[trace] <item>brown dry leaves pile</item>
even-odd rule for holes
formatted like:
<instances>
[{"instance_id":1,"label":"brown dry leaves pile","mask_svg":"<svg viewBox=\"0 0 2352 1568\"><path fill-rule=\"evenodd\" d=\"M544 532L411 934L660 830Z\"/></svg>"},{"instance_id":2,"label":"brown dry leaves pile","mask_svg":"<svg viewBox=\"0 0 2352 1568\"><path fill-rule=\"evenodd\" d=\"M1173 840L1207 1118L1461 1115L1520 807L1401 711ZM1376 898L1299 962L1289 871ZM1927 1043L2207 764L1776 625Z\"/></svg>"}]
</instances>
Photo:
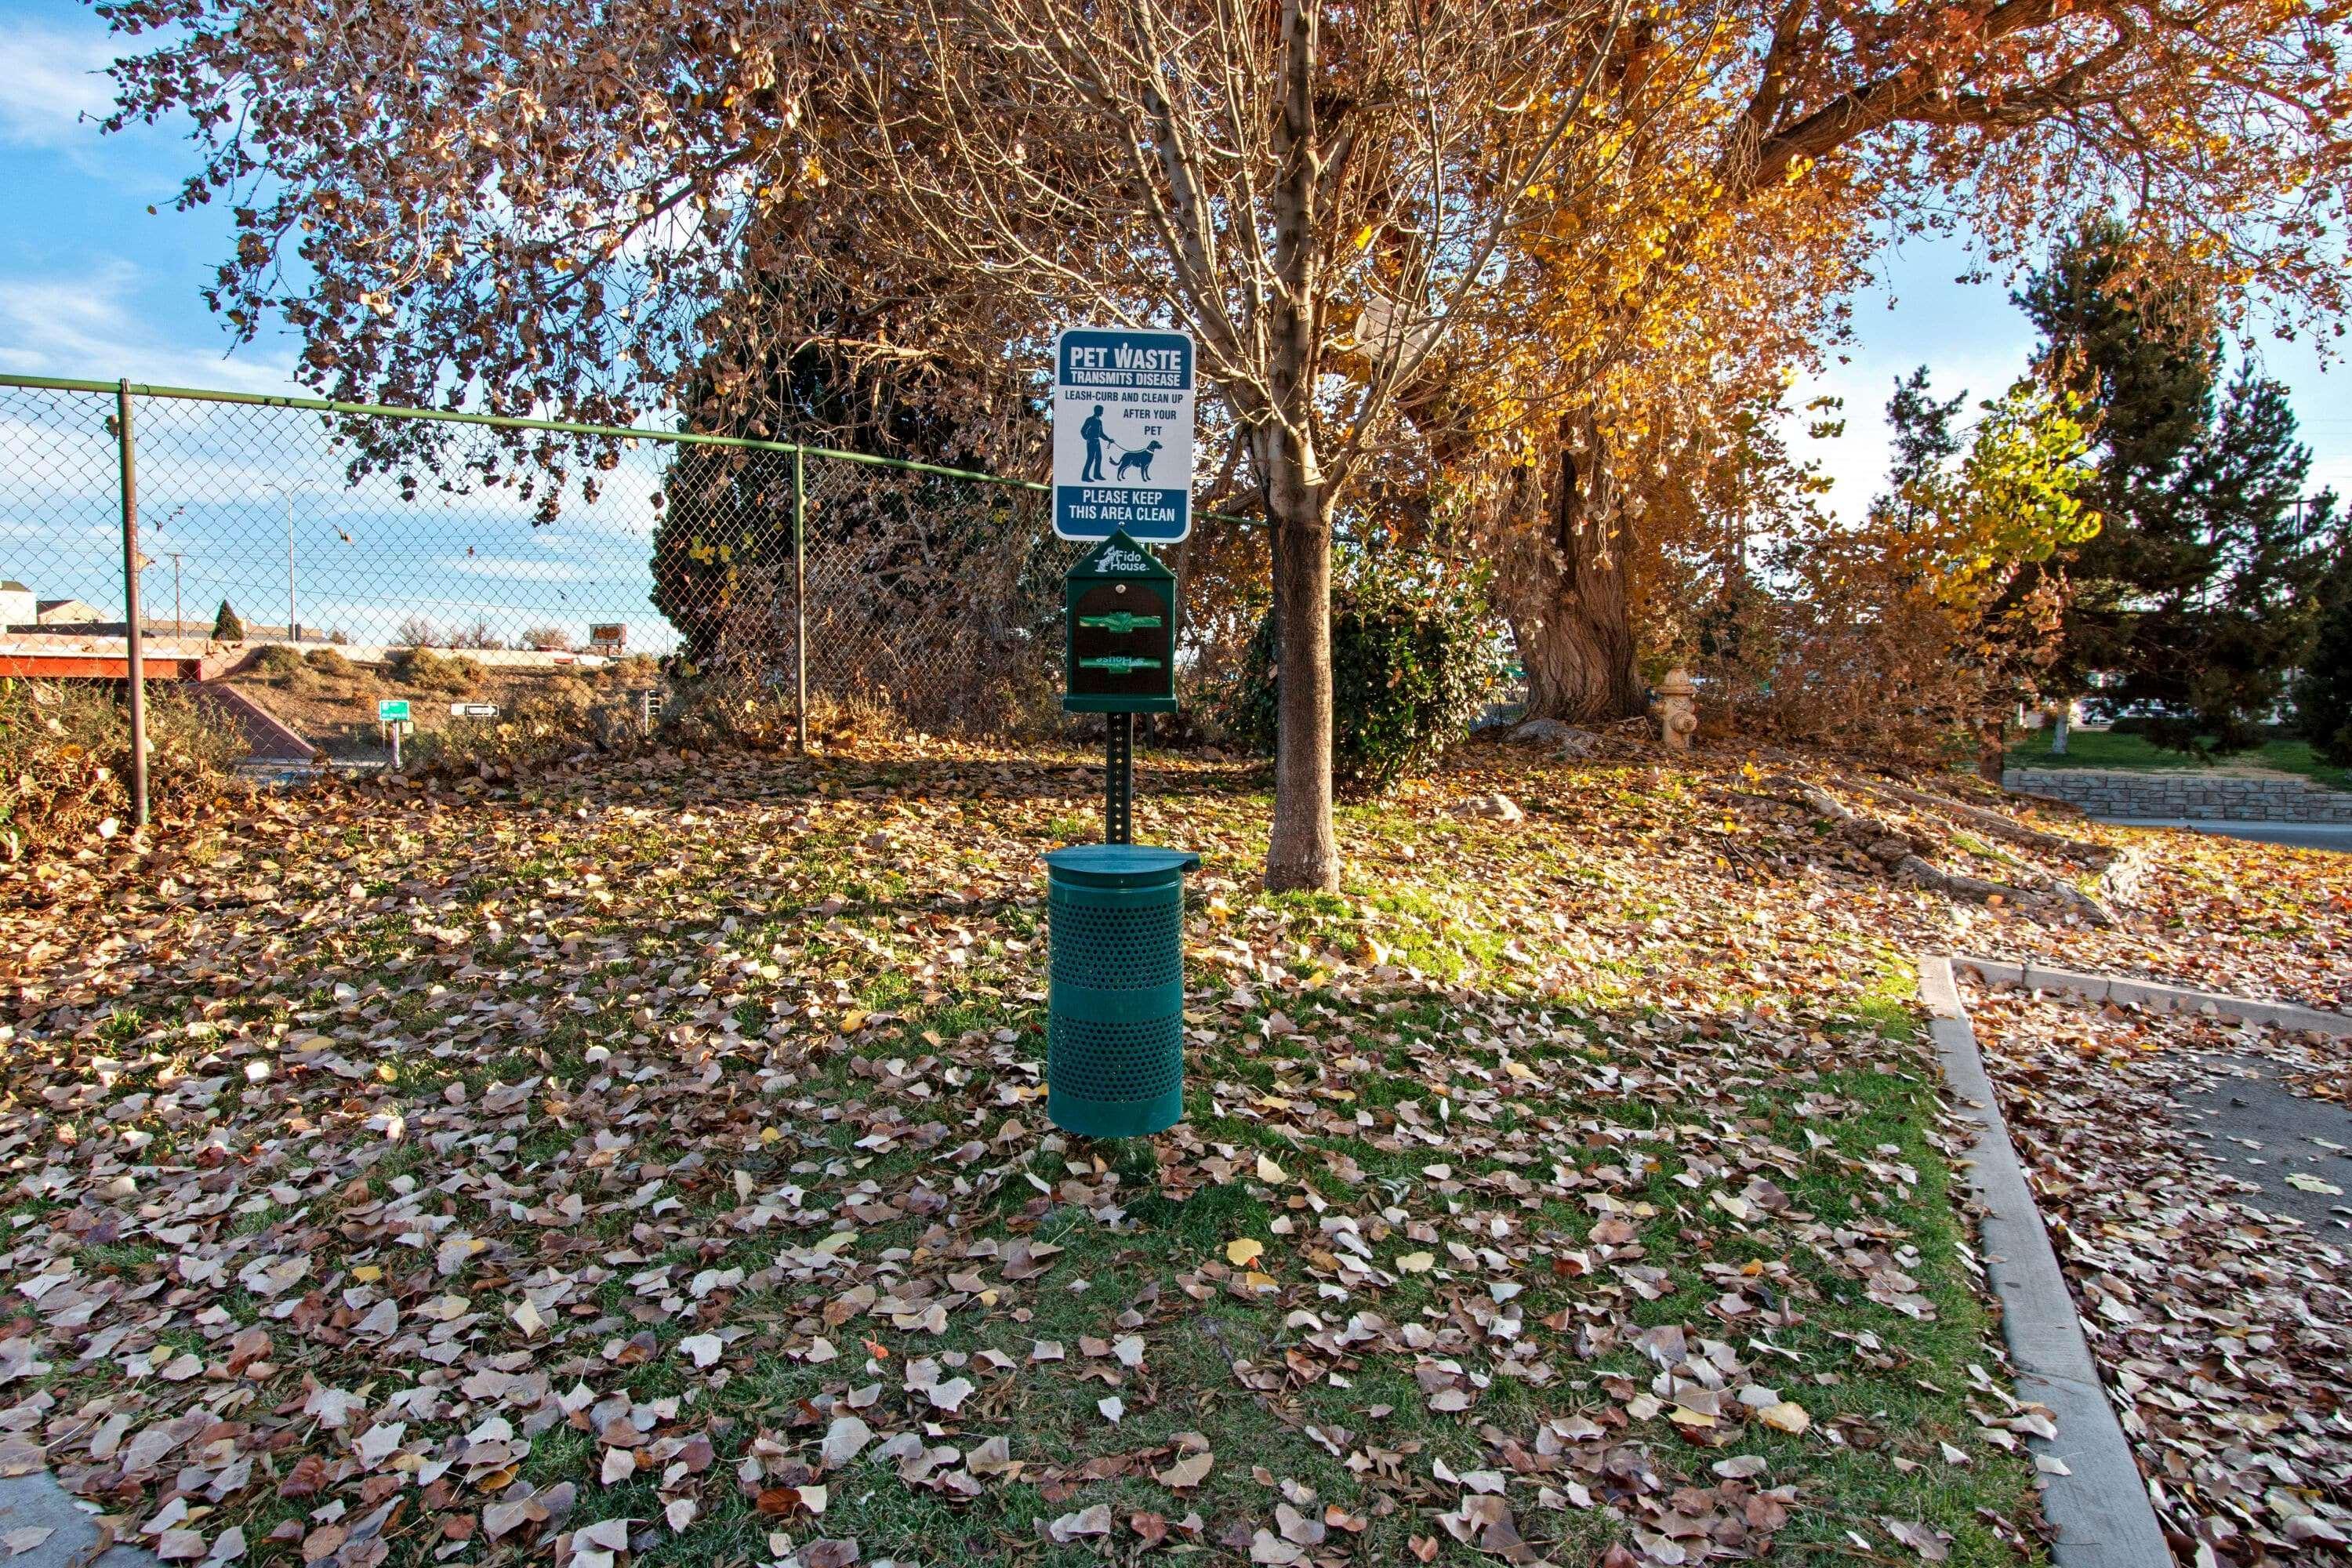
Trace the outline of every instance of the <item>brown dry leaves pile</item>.
<instances>
[{"instance_id":1,"label":"brown dry leaves pile","mask_svg":"<svg viewBox=\"0 0 2352 1568\"><path fill-rule=\"evenodd\" d=\"M1979 1040L2104 1373L2181 1563L2352 1563L2352 1246L2272 1212L2259 1192L2207 1157L2175 1095L2214 1079L2217 1061L2232 1053L2275 1058L2298 1077L2317 1053L2347 1048L2179 1016L2139 1015L2000 991L1970 996ZM2300 1184L2341 1185L2302 1171Z\"/></svg>"},{"instance_id":2,"label":"brown dry leaves pile","mask_svg":"<svg viewBox=\"0 0 2352 1568\"><path fill-rule=\"evenodd\" d=\"M1138 836L1204 851L1187 927L1189 1121L1149 1152L1064 1139L1043 1118L1040 852L1091 831L1095 774L1066 762L915 748L834 763L659 759L527 792L265 796L133 858L127 846L17 869L1 925L9 1038L0 1128L13 1221L2 1254L0 1472L47 1467L166 1560L373 1566L530 1557L574 1563L1058 1560L1184 1549L1230 1560L1693 1563L1799 1548L1984 1563L2032 1553L2021 1439L2044 1418L2011 1400L1957 1254L1927 1053L1903 1031L1897 944L1947 939L1949 908L1826 851L1802 814L1749 801L1737 760L1674 771L1624 755L1574 769L1478 752L1435 787L1346 821L1358 883L1345 898L1265 900L1249 890L1265 818L1239 770L1178 765L1146 777ZM1452 804L1504 787L1528 810L1520 825L1463 821Z\"/></svg>"}]
</instances>

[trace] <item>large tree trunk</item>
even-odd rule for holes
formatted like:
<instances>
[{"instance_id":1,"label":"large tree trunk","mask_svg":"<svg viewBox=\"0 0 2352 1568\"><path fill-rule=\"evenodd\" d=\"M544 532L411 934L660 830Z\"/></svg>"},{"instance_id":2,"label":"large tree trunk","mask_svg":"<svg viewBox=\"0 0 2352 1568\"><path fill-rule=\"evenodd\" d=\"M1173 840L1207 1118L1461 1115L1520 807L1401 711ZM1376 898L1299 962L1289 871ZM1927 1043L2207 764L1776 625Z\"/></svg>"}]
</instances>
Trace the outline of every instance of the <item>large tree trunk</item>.
<instances>
[{"instance_id":1,"label":"large tree trunk","mask_svg":"<svg viewBox=\"0 0 2352 1568\"><path fill-rule=\"evenodd\" d=\"M1267 889L1338 891L1339 859L1332 817L1333 705L1330 647L1330 500L1314 444L1314 395L1324 263L1318 216L1328 160L1319 143L1316 100L1318 7L1302 0L1285 0L1282 12L1284 96L1274 142L1283 174L1273 194L1275 271L1282 285L1268 311L1268 405L1255 418L1244 414L1272 525L1277 724L1275 805L1265 874Z\"/></svg>"},{"instance_id":2,"label":"large tree trunk","mask_svg":"<svg viewBox=\"0 0 2352 1568\"><path fill-rule=\"evenodd\" d=\"M1627 539L1623 521L1612 502L1604 448L1591 419L1564 424L1557 481L1546 498L1542 526L1517 531L1498 594L1528 679L1528 716L1594 724L1636 715L1643 709L1630 616Z\"/></svg>"},{"instance_id":3,"label":"large tree trunk","mask_svg":"<svg viewBox=\"0 0 2352 1568\"><path fill-rule=\"evenodd\" d=\"M1265 872L1268 890L1338 890L1340 861L1332 821L1333 704L1330 641L1330 529L1310 449L1276 422L1260 426L1254 441L1272 524L1277 725L1275 805Z\"/></svg>"}]
</instances>

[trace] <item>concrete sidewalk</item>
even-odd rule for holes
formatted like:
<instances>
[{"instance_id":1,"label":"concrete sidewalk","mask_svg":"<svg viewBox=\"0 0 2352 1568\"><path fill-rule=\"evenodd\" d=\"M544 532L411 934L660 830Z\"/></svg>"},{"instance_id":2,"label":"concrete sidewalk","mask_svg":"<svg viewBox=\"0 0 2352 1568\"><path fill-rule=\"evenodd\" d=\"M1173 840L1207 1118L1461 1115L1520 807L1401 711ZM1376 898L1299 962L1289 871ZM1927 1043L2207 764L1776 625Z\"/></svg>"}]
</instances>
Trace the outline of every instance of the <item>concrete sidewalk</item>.
<instances>
[{"instance_id":1,"label":"concrete sidewalk","mask_svg":"<svg viewBox=\"0 0 2352 1568\"><path fill-rule=\"evenodd\" d=\"M41 1470L24 1475L0 1478L0 1538L20 1531L47 1531L50 1532L6 1559L10 1568L160 1568L160 1560L141 1546L117 1545L94 1558L91 1554L100 1537L94 1517L75 1501L48 1471Z\"/></svg>"}]
</instances>

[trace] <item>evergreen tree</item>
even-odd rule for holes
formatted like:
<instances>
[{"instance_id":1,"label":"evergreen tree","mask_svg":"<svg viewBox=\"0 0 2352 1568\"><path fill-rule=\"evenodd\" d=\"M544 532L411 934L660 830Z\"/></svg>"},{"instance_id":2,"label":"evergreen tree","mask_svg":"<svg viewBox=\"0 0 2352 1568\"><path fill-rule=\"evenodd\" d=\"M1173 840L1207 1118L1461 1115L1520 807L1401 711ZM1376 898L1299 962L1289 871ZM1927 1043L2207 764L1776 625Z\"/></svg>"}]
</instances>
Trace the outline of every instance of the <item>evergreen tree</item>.
<instances>
[{"instance_id":1,"label":"evergreen tree","mask_svg":"<svg viewBox=\"0 0 2352 1568\"><path fill-rule=\"evenodd\" d=\"M2332 498L2316 508L2299 504L2309 465L2284 386L2245 367L2233 380L2217 419L2188 457L2172 493L2182 535L2174 546L2183 583L2140 615L2137 638L2151 654L2126 690L2159 706L2158 714L2134 722L2154 741L2177 750L2244 750L2261 742L2261 729L2284 699L2288 675L2311 651L2335 528Z\"/></svg>"},{"instance_id":2,"label":"evergreen tree","mask_svg":"<svg viewBox=\"0 0 2352 1568\"><path fill-rule=\"evenodd\" d=\"M1873 510L1907 527L1917 521L1923 488L1931 485L1963 447L1962 436L1952 424L1967 401L1966 390L1940 403L1929 393L1930 370L1922 364L1907 378L1899 378L1885 410L1891 431L1890 492L1874 500Z\"/></svg>"},{"instance_id":3,"label":"evergreen tree","mask_svg":"<svg viewBox=\"0 0 2352 1568\"><path fill-rule=\"evenodd\" d=\"M243 642L246 635L240 619L229 603L225 598L219 605L212 632L213 640L230 643Z\"/></svg>"},{"instance_id":4,"label":"evergreen tree","mask_svg":"<svg viewBox=\"0 0 2352 1568\"><path fill-rule=\"evenodd\" d=\"M2218 397L2222 345L2209 292L2166 277L2121 223L2105 216L2084 226L2015 298L2043 335L2039 368L2045 380L2077 398L2096 422L2096 475L2082 499L2102 515L2102 529L2062 563L2074 588L2053 683L2064 691L2086 690L2095 671L2121 675L2104 693L2120 707L2146 710L2126 722L2160 745L2185 751L2236 751L2253 746L2315 631L2315 591L2332 515L2295 505L2309 466L2284 388L2246 366Z\"/></svg>"},{"instance_id":5,"label":"evergreen tree","mask_svg":"<svg viewBox=\"0 0 2352 1568\"><path fill-rule=\"evenodd\" d=\"M2323 760L2352 768L2352 529L2338 529L2335 541L2333 569L2321 589L2319 622L2313 648L2295 692L2298 725ZM2326 492L2316 502L2333 517L2336 497Z\"/></svg>"},{"instance_id":6,"label":"evergreen tree","mask_svg":"<svg viewBox=\"0 0 2352 1568\"><path fill-rule=\"evenodd\" d=\"M1034 411L1007 423L983 416L981 397L939 365L914 358L858 363L843 353L796 341L726 342L715 350L684 402L690 430L805 443L865 454L990 471L1024 463L1045 432ZM727 648L726 661L756 675L790 668L793 549L793 465L789 454L693 444L682 447L666 473L663 515L652 537L653 604L677 630L688 663L701 668ZM804 465L811 610L855 599L871 607L862 619L877 623L925 614L974 554L1021 548L1016 533L1026 522L1038 542L1051 539L1019 510L1015 492L926 474L812 460ZM796 284L765 277L744 286L730 314L751 336L778 311L772 298ZM889 321L843 315L830 322L844 339L882 341L893 336ZM763 390L749 403L769 412L754 421L742 415L741 381L756 381Z\"/></svg>"},{"instance_id":7,"label":"evergreen tree","mask_svg":"<svg viewBox=\"0 0 2352 1568\"><path fill-rule=\"evenodd\" d=\"M2202 580L2198 561L2183 552L2170 492L2186 457L2210 420L2220 343L2210 298L2190 286L2147 276L2130 231L2110 216L2087 221L2013 299L2042 335L2038 368L2047 384L2075 397L2096 428L2095 475L2082 499L2103 518L2101 530L2064 563L2073 589L2053 682L2062 691L2084 691L2094 673L2132 673L2148 651L2137 636L2137 612L2148 595L2172 593Z\"/></svg>"}]
</instances>

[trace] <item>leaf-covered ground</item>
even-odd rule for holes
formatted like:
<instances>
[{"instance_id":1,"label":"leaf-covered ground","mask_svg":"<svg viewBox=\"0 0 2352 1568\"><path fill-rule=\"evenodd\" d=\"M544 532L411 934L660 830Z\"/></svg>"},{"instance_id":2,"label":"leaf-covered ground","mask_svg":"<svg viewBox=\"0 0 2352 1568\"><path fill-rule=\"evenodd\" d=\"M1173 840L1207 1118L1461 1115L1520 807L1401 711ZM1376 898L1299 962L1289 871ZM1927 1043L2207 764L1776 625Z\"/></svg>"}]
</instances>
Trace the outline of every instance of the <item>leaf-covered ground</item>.
<instances>
[{"instance_id":1,"label":"leaf-covered ground","mask_svg":"<svg viewBox=\"0 0 2352 1568\"><path fill-rule=\"evenodd\" d=\"M1080 762L920 747L823 762L667 757L528 789L258 796L178 833L11 870L0 919L7 1035L0 1135L8 1186L0 1472L47 1466L166 1559L319 1564L509 1561L780 1563L1148 1561L1692 1563L1764 1556L1992 1563L2039 1560L2025 1434L2042 1419L2009 1396L1949 1180L1936 1071L1910 1007L1906 949L2088 937L2011 909L1971 910L1889 881L1735 757L1671 768L1635 753L1565 764L1478 750L1432 787L1342 815L1349 881L1341 896L1267 898L1254 889L1268 805L1246 769L1185 763L1147 769L1137 837L1202 850L1187 921L1187 1121L1145 1146L1063 1137L1044 1118L1042 851L1096 835L1096 775ZM2263 926L2233 934L2298 994L2340 972L2345 910L2282 851L2263 879ZM2142 868L2153 911L2096 939L2178 952L2173 848ZM1938 826L1951 863L1997 874L2009 850ZM1516 823L1464 809L1499 788L1526 813ZM2335 946L2295 982L2313 929Z\"/></svg>"},{"instance_id":2,"label":"leaf-covered ground","mask_svg":"<svg viewBox=\"0 0 2352 1568\"><path fill-rule=\"evenodd\" d=\"M2143 976L2235 995L2286 1001L2352 1014L2352 856L2327 851L2290 849L2192 832L2151 832L2077 822L2065 824L2067 833L2131 848L2122 873L2134 886L2124 925L2106 931L2056 927L1961 910L1953 940L1957 949L1981 956L2037 959L2076 970Z\"/></svg>"},{"instance_id":3,"label":"leaf-covered ground","mask_svg":"<svg viewBox=\"0 0 2352 1568\"><path fill-rule=\"evenodd\" d=\"M2261 1142L2249 1171L2293 1186L2269 1194L2208 1152L2230 1129L2209 1130L2191 1108L2203 1099L2227 1103L2237 1064L2256 1059L2290 1082L2306 1079L2315 1060L2347 1046L2179 1016L2144 1015L2001 991L1972 994L1970 1010L1986 1059L2104 1374L2182 1563L2352 1563L2352 1249L2340 1216L2352 1172L2352 1145L2320 1136ZM2313 1194L2311 1223L2293 1218L2279 1195Z\"/></svg>"}]
</instances>

